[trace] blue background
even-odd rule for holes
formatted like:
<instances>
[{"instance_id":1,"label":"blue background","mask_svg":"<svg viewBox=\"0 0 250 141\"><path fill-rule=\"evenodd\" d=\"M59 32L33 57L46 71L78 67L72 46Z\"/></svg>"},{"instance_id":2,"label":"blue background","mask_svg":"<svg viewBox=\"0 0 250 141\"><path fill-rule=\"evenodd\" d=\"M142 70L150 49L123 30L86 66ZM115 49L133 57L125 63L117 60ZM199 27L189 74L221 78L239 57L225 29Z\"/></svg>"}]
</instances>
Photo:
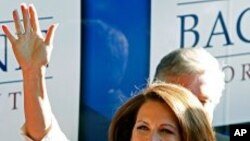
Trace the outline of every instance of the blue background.
<instances>
[{"instance_id":1,"label":"blue background","mask_svg":"<svg viewBox=\"0 0 250 141\"><path fill-rule=\"evenodd\" d=\"M108 129L112 116L120 105L130 97L132 92L146 85L149 74L149 61L150 39L150 0L128 0L124 1L110 0L86 0L81 3L82 9L82 27L81 31L82 35L81 43L82 47L81 52L81 95L80 108L79 141L107 141ZM108 48L103 45L110 43ZM118 41L113 39L118 35ZM123 41L123 44L119 44L119 40ZM122 45L127 44L127 47L123 48Z\"/></svg>"}]
</instances>

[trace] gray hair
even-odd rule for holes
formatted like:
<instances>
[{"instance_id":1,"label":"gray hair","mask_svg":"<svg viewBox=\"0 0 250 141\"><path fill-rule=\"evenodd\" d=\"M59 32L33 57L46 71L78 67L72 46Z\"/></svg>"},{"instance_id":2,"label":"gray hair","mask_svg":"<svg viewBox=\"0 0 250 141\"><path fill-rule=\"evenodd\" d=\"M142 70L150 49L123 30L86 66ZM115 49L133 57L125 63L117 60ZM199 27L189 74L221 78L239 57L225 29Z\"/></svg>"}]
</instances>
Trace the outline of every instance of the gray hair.
<instances>
[{"instance_id":1,"label":"gray hair","mask_svg":"<svg viewBox=\"0 0 250 141\"><path fill-rule=\"evenodd\" d=\"M213 87L218 90L221 94L224 88L224 75L216 58L212 56L209 52L202 48L181 48L183 49L178 49L171 52L164 57L162 59L158 65L156 71L154 79L154 81L158 80L163 81L167 81L168 76L177 76L182 74L187 75L195 75L197 76L206 75L206 78L212 79L215 85L217 85ZM218 95L220 97L221 95L222 94Z\"/></svg>"},{"instance_id":2,"label":"gray hair","mask_svg":"<svg viewBox=\"0 0 250 141\"><path fill-rule=\"evenodd\" d=\"M162 59L158 65L156 71L155 78L160 80L165 76L171 75L190 74L202 74L209 71L209 72L213 72L213 74L221 75L219 76L221 77L225 77L223 76L222 75L222 71L220 70L220 66L217 60L209 53L204 49L202 48L184 48L182 49L178 49L171 52L164 57Z\"/></svg>"}]
</instances>

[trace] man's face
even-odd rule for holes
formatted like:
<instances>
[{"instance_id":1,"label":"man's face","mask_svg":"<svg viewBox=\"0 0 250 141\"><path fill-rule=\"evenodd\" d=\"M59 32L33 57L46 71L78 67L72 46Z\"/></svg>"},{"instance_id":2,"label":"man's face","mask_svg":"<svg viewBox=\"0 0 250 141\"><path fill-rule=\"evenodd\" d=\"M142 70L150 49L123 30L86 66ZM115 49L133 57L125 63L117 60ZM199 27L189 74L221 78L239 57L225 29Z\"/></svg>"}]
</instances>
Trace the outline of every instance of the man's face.
<instances>
[{"instance_id":1,"label":"man's face","mask_svg":"<svg viewBox=\"0 0 250 141\"><path fill-rule=\"evenodd\" d=\"M182 74L184 75L172 76L167 76L166 82L178 84L190 90L199 100L201 102L205 109L209 114L210 118L214 117L213 116L213 112L216 104L215 103L214 99L217 93L218 92L215 92L213 87L215 82L211 81L211 78L207 77L205 76L207 75L190 75Z\"/></svg>"}]
</instances>

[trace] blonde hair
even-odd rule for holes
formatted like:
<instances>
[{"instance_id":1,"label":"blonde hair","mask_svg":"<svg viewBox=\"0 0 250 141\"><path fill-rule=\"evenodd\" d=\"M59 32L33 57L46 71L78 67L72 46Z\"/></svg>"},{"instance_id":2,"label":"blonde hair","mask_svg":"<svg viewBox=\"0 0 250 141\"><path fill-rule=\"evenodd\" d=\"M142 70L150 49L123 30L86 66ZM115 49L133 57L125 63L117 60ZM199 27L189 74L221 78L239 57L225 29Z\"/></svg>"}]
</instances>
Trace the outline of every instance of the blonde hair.
<instances>
[{"instance_id":1,"label":"blonde hair","mask_svg":"<svg viewBox=\"0 0 250 141\"><path fill-rule=\"evenodd\" d=\"M156 82L151 84L142 91L137 95L131 99L120 108L114 117L111 123L109 130L109 141L126 141L130 140L131 135L133 127L134 126L138 111L143 104L149 100L153 100L165 103L171 108L175 115L178 120L179 125L180 129L180 133L183 141L214 141L215 139L213 129L206 112L204 111L203 107L196 97L188 90L178 85L160 82Z\"/></svg>"}]
</instances>

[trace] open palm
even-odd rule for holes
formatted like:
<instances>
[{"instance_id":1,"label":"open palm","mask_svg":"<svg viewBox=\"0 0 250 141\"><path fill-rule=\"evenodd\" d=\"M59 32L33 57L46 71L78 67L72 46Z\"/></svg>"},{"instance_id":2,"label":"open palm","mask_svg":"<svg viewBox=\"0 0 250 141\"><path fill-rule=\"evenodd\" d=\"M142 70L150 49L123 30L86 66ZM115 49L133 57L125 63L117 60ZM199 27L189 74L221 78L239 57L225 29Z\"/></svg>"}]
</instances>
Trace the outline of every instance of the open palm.
<instances>
[{"instance_id":1,"label":"open palm","mask_svg":"<svg viewBox=\"0 0 250 141\"><path fill-rule=\"evenodd\" d=\"M13 18L15 26L16 32L17 37L10 33L10 31L8 27L4 25L2 27L3 30L12 45L13 51L18 62L22 69L24 70L36 68L40 68L47 65L49 62L53 46L52 45L54 34L56 27L56 25L51 25L48 29L47 33L44 38L41 32L37 15L36 10L33 5L26 6L28 5L22 3L21 7L23 18L23 26L21 23L17 10L13 10Z\"/></svg>"}]
</instances>

